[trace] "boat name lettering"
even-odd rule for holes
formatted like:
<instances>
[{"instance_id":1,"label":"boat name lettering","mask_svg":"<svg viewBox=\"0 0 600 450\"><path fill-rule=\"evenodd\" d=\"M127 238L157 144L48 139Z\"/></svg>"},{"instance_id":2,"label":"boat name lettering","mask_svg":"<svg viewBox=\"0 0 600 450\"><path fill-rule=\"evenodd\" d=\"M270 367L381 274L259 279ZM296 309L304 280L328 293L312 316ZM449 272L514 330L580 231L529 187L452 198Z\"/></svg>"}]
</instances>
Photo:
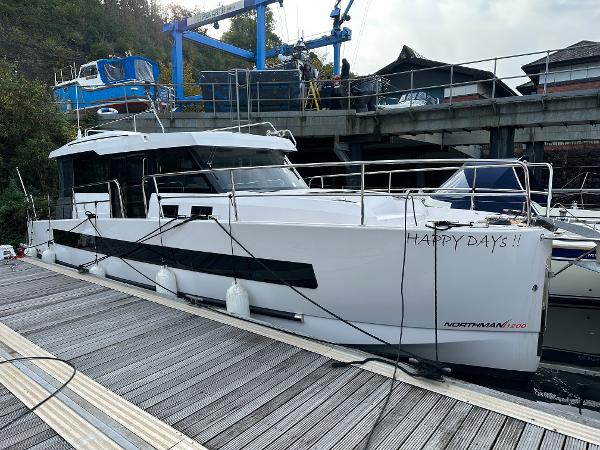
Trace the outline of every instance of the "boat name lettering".
<instances>
[{"instance_id":1,"label":"boat name lettering","mask_svg":"<svg viewBox=\"0 0 600 450\"><path fill-rule=\"evenodd\" d=\"M513 323L509 321L501 322L445 322L444 325L445 327L460 328L502 328L506 329L515 328L527 328L527 323Z\"/></svg>"},{"instance_id":2,"label":"boat name lettering","mask_svg":"<svg viewBox=\"0 0 600 450\"><path fill-rule=\"evenodd\" d=\"M407 242L412 243L416 246L427 245L425 246L432 247L436 244L443 247L449 247L457 251L459 247L484 247L489 249L493 254L497 249L511 247L519 247L521 235L508 236L501 234L500 235L486 234L479 236L463 234L438 234L426 233L422 234L413 232L407 232Z\"/></svg>"}]
</instances>

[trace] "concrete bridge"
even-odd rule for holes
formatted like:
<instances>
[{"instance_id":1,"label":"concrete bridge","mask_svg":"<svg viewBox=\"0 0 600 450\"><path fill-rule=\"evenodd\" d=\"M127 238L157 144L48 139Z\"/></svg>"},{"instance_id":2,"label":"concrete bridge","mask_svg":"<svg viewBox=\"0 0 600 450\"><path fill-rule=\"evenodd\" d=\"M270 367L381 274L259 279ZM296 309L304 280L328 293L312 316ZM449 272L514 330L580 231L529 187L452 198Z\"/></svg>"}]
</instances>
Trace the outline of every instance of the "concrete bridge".
<instances>
[{"instance_id":1,"label":"concrete bridge","mask_svg":"<svg viewBox=\"0 0 600 450\"><path fill-rule=\"evenodd\" d=\"M543 142L600 140L600 128L596 124L600 123L600 89L488 99L360 113L350 110L263 112L240 115L242 127L245 123L269 121L279 129L289 129L299 139L335 138L335 142L350 145L375 144L401 147L425 145L446 146L465 146L475 144L490 144L490 157L510 157L516 142L531 144L533 151L539 155L540 145L543 153ZM207 130L238 125L237 113L202 113L183 112L160 115L166 132ZM152 132L161 131L151 113L136 118L137 131ZM104 127L123 129L123 121Z\"/></svg>"}]
</instances>

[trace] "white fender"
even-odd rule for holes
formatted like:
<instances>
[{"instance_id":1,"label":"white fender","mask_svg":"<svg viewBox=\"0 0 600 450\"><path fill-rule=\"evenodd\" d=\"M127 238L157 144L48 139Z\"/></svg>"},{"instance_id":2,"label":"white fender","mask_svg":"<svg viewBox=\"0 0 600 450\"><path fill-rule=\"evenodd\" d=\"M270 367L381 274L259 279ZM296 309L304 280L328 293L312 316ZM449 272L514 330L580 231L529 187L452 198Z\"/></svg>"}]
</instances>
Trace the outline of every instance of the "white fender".
<instances>
[{"instance_id":1,"label":"white fender","mask_svg":"<svg viewBox=\"0 0 600 450\"><path fill-rule=\"evenodd\" d=\"M244 317L250 317L249 300L248 293L235 279L231 286L226 290L226 308L229 313Z\"/></svg>"},{"instance_id":2,"label":"white fender","mask_svg":"<svg viewBox=\"0 0 600 450\"><path fill-rule=\"evenodd\" d=\"M103 267L101 266L96 262L89 269L89 274L93 275L94 276L103 278L107 275Z\"/></svg>"},{"instance_id":3,"label":"white fender","mask_svg":"<svg viewBox=\"0 0 600 450\"><path fill-rule=\"evenodd\" d=\"M156 292L159 294L174 298L176 298L177 288L177 282L175 273L165 265L163 265L157 274L155 278L156 284Z\"/></svg>"},{"instance_id":4,"label":"white fender","mask_svg":"<svg viewBox=\"0 0 600 450\"><path fill-rule=\"evenodd\" d=\"M50 246L45 250L43 252L41 258L43 262L54 264L56 260L56 257L55 252L52 246Z\"/></svg>"}]
</instances>

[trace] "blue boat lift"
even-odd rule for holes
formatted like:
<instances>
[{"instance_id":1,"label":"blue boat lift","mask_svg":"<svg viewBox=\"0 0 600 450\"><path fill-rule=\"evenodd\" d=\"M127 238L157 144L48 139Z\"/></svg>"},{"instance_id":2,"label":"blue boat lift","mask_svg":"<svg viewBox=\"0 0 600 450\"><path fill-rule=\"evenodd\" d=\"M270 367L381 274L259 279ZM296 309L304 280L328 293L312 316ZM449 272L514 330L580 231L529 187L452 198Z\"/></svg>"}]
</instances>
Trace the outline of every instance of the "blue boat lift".
<instances>
[{"instance_id":1,"label":"blue boat lift","mask_svg":"<svg viewBox=\"0 0 600 450\"><path fill-rule=\"evenodd\" d=\"M254 63L257 70L264 70L266 66L266 59L282 55L291 55L294 51L294 45L286 44L266 50L266 11L268 4L277 3L283 8L283 0L239 0L231 4L220 6L212 10L201 12L189 18L164 25L162 30L170 34L172 41L171 57L172 63L172 80L175 90L175 98L177 102L200 100L203 96L193 96L187 98L184 94L183 59L183 44L184 40L207 46ZM251 10L256 10L256 46L254 50L244 49L194 31L200 27L218 23L218 21L230 18ZM330 34L303 43L308 50L332 45L334 50L333 75L340 75L340 62L341 44L351 39L352 33L350 29L341 26L351 18L348 14L354 0L350 0L343 12L340 6L342 0L336 0L335 5L329 16L333 19L333 27Z\"/></svg>"}]
</instances>

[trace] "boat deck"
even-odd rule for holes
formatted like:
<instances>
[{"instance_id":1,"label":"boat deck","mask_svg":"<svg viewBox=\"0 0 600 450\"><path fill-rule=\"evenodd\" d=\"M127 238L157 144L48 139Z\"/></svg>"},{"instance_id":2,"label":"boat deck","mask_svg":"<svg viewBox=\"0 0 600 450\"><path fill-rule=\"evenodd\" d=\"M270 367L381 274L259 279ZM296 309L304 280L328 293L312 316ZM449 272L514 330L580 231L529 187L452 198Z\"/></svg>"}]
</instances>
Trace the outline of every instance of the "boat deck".
<instances>
[{"instance_id":1,"label":"boat deck","mask_svg":"<svg viewBox=\"0 0 600 450\"><path fill-rule=\"evenodd\" d=\"M23 356L53 356L70 361L77 369L77 374L55 397L0 432L0 447L15 449L121 448L130 449L362 449L389 392L393 366L373 361L360 367L332 367L332 361L360 360L364 354L300 337L109 280L99 279L57 266L49 266L33 259L0 265L0 361ZM369 449L515 449L600 450L600 430L591 424L577 423L505 398L491 396L452 381L442 382L414 379L400 372L382 418L373 435ZM54 391L72 374L72 369L61 361L37 360L0 364L0 428Z\"/></svg>"}]
</instances>

